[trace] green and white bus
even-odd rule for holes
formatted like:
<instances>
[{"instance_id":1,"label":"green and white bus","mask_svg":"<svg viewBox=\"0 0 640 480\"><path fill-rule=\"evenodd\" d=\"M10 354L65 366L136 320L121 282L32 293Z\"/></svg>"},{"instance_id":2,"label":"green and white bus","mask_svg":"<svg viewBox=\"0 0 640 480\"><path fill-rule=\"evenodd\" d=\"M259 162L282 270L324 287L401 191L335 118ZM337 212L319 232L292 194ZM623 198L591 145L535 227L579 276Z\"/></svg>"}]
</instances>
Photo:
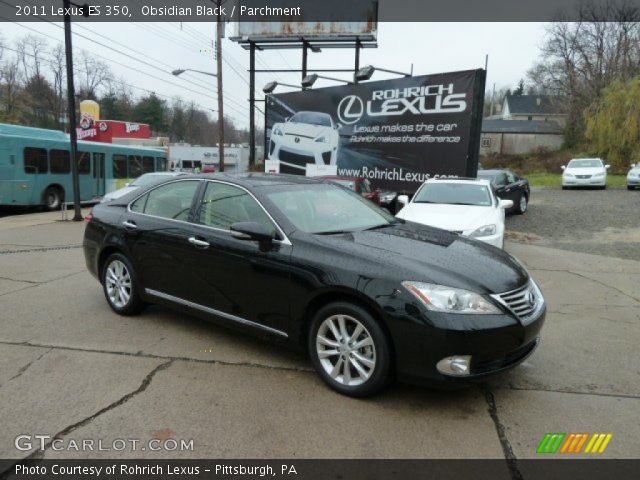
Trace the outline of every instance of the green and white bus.
<instances>
[{"instance_id":1,"label":"green and white bus","mask_svg":"<svg viewBox=\"0 0 640 480\"><path fill-rule=\"evenodd\" d=\"M0 206L29 206L42 205L51 210L60 208L63 202L74 202L70 157L70 140L68 135L61 131L41 129L0 123ZM97 201L105 194L122 187L133 179L145 173L160 171L166 171L168 166L165 151L161 149L82 141L78 141L78 164L81 202Z\"/></svg>"}]
</instances>

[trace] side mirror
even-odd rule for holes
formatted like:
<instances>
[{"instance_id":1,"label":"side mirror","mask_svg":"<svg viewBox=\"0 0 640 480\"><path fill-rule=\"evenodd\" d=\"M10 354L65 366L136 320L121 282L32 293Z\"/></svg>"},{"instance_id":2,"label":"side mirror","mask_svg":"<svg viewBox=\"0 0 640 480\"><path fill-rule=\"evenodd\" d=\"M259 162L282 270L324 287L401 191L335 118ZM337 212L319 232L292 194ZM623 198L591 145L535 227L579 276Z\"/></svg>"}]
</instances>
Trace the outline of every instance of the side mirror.
<instances>
[{"instance_id":1,"label":"side mirror","mask_svg":"<svg viewBox=\"0 0 640 480\"><path fill-rule=\"evenodd\" d=\"M284 122L288 122L289 121L291 117L285 117L284 120Z\"/></svg>"},{"instance_id":2,"label":"side mirror","mask_svg":"<svg viewBox=\"0 0 640 480\"><path fill-rule=\"evenodd\" d=\"M402 205L405 206L409 203L409 199L407 195L399 195L397 198L397 202Z\"/></svg>"},{"instance_id":3,"label":"side mirror","mask_svg":"<svg viewBox=\"0 0 640 480\"><path fill-rule=\"evenodd\" d=\"M338 130L341 130L343 126L341 123L337 123L335 127L337 131Z\"/></svg>"},{"instance_id":4,"label":"side mirror","mask_svg":"<svg viewBox=\"0 0 640 480\"><path fill-rule=\"evenodd\" d=\"M605 169L609 169L610 167L609 163L608 165L607 163L605 166Z\"/></svg>"},{"instance_id":5,"label":"side mirror","mask_svg":"<svg viewBox=\"0 0 640 480\"><path fill-rule=\"evenodd\" d=\"M125 184L125 187L127 187L131 185L131 182L129 182Z\"/></svg>"},{"instance_id":6,"label":"side mirror","mask_svg":"<svg viewBox=\"0 0 640 480\"><path fill-rule=\"evenodd\" d=\"M512 208L514 204L513 200L508 200L503 199L499 200L499 207L505 209L505 210L508 209Z\"/></svg>"},{"instance_id":7,"label":"side mirror","mask_svg":"<svg viewBox=\"0 0 640 480\"><path fill-rule=\"evenodd\" d=\"M636 164L635 163L631 163L633 164L630 164L631 168L635 168Z\"/></svg>"},{"instance_id":8,"label":"side mirror","mask_svg":"<svg viewBox=\"0 0 640 480\"><path fill-rule=\"evenodd\" d=\"M240 240L258 241L262 249L270 246L275 236L274 232L261 223L255 222L239 222L231 225L230 230L233 238Z\"/></svg>"},{"instance_id":9,"label":"side mirror","mask_svg":"<svg viewBox=\"0 0 640 480\"><path fill-rule=\"evenodd\" d=\"M560 169L565 170L566 166L565 167L564 165L560 167L562 168Z\"/></svg>"}]
</instances>

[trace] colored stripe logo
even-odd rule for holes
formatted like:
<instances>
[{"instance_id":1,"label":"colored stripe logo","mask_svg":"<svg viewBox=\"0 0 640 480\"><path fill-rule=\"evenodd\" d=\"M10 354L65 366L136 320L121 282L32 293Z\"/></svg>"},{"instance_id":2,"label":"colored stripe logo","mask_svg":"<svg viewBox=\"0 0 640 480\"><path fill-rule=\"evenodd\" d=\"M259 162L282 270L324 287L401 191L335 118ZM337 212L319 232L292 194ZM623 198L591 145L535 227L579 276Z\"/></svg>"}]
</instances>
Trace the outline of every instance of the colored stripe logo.
<instances>
[{"instance_id":1,"label":"colored stripe logo","mask_svg":"<svg viewBox=\"0 0 640 480\"><path fill-rule=\"evenodd\" d=\"M603 454L614 435L611 433L563 433L552 432L545 434L536 451L539 454L576 454L580 453L595 454Z\"/></svg>"}]
</instances>

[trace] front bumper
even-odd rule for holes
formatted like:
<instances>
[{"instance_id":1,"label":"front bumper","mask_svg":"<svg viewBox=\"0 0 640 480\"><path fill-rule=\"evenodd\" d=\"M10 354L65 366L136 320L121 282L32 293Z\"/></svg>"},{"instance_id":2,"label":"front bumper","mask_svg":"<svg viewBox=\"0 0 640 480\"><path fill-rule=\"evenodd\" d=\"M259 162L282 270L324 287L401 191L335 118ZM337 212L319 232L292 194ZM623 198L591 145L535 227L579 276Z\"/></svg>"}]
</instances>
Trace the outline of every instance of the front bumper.
<instances>
[{"instance_id":1,"label":"front bumper","mask_svg":"<svg viewBox=\"0 0 640 480\"><path fill-rule=\"evenodd\" d=\"M592 177L584 179L573 177L562 177L562 186L568 186L577 187L582 186L586 187L591 186L606 186L606 176L602 177Z\"/></svg>"},{"instance_id":2,"label":"front bumper","mask_svg":"<svg viewBox=\"0 0 640 480\"><path fill-rule=\"evenodd\" d=\"M627 186L640 186L640 177L631 177L627 176Z\"/></svg>"},{"instance_id":3,"label":"front bumper","mask_svg":"<svg viewBox=\"0 0 640 480\"><path fill-rule=\"evenodd\" d=\"M418 314L414 305L406 305L404 314L388 319L393 339L397 362L397 375L400 380L411 383L455 384L473 382L515 367L533 353L540 341L539 335L546 316L546 305L542 305L533 316L524 321L518 319L511 314L483 315L466 315L432 312ZM436 366L442 359L457 356L471 356L468 374L462 375L446 375L440 372Z\"/></svg>"}]
</instances>

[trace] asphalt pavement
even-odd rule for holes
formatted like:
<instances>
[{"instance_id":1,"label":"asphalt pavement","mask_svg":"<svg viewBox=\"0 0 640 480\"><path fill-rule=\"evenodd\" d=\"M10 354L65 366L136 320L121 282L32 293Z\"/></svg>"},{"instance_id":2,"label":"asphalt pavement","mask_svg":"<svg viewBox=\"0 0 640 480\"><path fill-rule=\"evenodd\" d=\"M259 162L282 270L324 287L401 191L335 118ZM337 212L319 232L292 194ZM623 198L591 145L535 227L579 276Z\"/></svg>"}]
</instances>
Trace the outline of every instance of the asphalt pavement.
<instances>
[{"instance_id":1,"label":"asphalt pavement","mask_svg":"<svg viewBox=\"0 0 640 480\"><path fill-rule=\"evenodd\" d=\"M396 384L377 397L365 400L349 399L326 388L304 356L160 307L150 307L139 317L119 317L108 308L98 282L86 271L81 245L84 224L59 221L59 213L37 213L0 218L0 407L3 427L0 431L0 458L137 458L518 458L537 458L536 449L546 432L611 432L614 436L601 458L637 458L640 451L640 355L637 344L640 339L640 265L638 261L567 251L534 244L507 242L506 249L522 260L540 285L549 304L540 349L519 367L486 383L458 391L440 391ZM18 435L50 434L63 440L96 439L113 446L115 439L163 440L193 440L192 449L181 451L146 451L127 448L121 451L17 450L14 441Z\"/></svg>"}]
</instances>

